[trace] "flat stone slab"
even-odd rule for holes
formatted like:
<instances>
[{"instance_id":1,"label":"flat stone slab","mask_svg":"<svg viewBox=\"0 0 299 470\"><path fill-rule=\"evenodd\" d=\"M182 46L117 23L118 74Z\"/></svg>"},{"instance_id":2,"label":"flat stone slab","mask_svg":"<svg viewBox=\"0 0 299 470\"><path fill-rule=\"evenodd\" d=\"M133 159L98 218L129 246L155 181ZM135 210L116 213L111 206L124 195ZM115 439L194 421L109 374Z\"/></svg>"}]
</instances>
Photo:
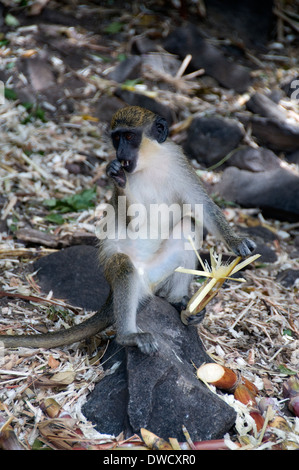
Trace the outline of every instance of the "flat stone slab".
<instances>
[{"instance_id":1,"label":"flat stone slab","mask_svg":"<svg viewBox=\"0 0 299 470\"><path fill-rule=\"evenodd\" d=\"M87 418L94 423L98 431L105 434L117 435L122 431L127 436L138 433L142 427L147 429L163 438L175 437L185 441L181 426L185 425L193 440L202 440L220 438L232 427L235 421L235 411L196 378L196 368L204 362L212 362L205 351L197 333L196 327L183 325L177 311L165 300L154 298L139 314L138 322L143 331L151 331L155 336L159 345L159 352L151 356L142 354L136 347L124 348L113 341L102 360L108 374L99 382L91 393L82 411Z\"/></svg>"},{"instance_id":2,"label":"flat stone slab","mask_svg":"<svg viewBox=\"0 0 299 470\"><path fill-rule=\"evenodd\" d=\"M98 260L98 250L96 247L87 245L76 245L61 250L41 258L34 262L33 269L38 272L36 276L38 284L45 293L53 291L54 297L64 300L70 304L87 310L96 311L104 304L109 292L109 286L104 276L102 268Z\"/></svg>"},{"instance_id":3,"label":"flat stone slab","mask_svg":"<svg viewBox=\"0 0 299 470\"><path fill-rule=\"evenodd\" d=\"M171 436L185 441L181 426L185 425L193 440L215 439L223 436L235 423L235 411L196 378L196 368L204 362L211 362L201 343L196 327L192 326L187 327L181 322L179 312L165 300L155 297L138 313L138 325L144 331L153 332L159 345L159 352L152 356L145 355L134 347L125 348L118 345L115 340L111 342L101 362L108 373L96 386L89 396L82 411L101 433L117 435L122 432L129 436L140 431L143 427L166 439ZM73 305L97 311L106 299L109 288L97 259L97 249L92 246L82 245L67 248L37 260L34 264L34 270L38 269L37 278L39 284L45 292L52 290L56 298L64 299Z\"/></svg>"}]
</instances>

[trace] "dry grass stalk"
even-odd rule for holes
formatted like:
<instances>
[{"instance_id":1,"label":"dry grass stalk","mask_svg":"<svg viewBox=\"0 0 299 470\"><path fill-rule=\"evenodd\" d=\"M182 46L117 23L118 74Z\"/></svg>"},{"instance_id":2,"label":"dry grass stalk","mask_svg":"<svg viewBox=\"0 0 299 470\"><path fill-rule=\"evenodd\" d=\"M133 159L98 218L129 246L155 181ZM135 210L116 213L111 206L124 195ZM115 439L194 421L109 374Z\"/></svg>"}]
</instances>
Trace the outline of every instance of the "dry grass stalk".
<instances>
[{"instance_id":1,"label":"dry grass stalk","mask_svg":"<svg viewBox=\"0 0 299 470\"><path fill-rule=\"evenodd\" d=\"M216 295L223 284L227 280L231 280L239 282L247 282L242 278L230 277L260 257L259 254L254 255L241 262L242 258L238 257L228 264L222 264L222 255L216 256L211 248L210 253L211 267L204 264L194 245L190 237L189 240L194 250L203 269L202 271L179 267L175 270L178 272L206 277L208 278L204 283L192 297L189 302L185 311L183 311L181 316L183 323L188 324L188 316L197 314L206 307L206 306Z\"/></svg>"}]
</instances>

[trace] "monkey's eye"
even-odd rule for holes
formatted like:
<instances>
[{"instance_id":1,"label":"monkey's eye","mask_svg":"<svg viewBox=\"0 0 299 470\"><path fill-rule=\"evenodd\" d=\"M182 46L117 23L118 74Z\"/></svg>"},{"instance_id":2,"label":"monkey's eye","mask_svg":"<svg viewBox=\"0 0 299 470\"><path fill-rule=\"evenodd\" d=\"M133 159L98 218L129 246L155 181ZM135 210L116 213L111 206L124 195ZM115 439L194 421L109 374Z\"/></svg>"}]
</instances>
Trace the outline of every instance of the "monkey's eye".
<instances>
[{"instance_id":1,"label":"monkey's eye","mask_svg":"<svg viewBox=\"0 0 299 470\"><path fill-rule=\"evenodd\" d=\"M125 139L128 141L130 141L134 138L134 134L132 133L126 133L125 135Z\"/></svg>"}]
</instances>

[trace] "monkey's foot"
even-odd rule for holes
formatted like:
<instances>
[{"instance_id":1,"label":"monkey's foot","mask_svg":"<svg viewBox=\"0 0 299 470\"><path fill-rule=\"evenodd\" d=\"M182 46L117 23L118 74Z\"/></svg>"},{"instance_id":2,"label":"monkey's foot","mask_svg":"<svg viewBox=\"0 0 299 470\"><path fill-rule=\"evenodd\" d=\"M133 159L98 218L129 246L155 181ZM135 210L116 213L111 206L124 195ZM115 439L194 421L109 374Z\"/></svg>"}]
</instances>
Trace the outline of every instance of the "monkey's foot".
<instances>
[{"instance_id":1,"label":"monkey's foot","mask_svg":"<svg viewBox=\"0 0 299 470\"><path fill-rule=\"evenodd\" d=\"M199 312L197 314L193 315L188 314L188 312L184 310L181 313L181 322L188 326L195 326L200 324L203 320L205 316L206 311L206 307Z\"/></svg>"},{"instance_id":2,"label":"monkey's foot","mask_svg":"<svg viewBox=\"0 0 299 470\"><path fill-rule=\"evenodd\" d=\"M184 296L181 300L180 302L171 303L172 306L180 313L187 308L188 303L190 299L188 296Z\"/></svg>"},{"instance_id":3,"label":"monkey's foot","mask_svg":"<svg viewBox=\"0 0 299 470\"><path fill-rule=\"evenodd\" d=\"M156 341L151 333L145 333L142 332L138 333L133 333L126 335L116 337L118 343L124 346L137 346L142 353L149 355L154 354L158 349L158 345Z\"/></svg>"},{"instance_id":4,"label":"monkey's foot","mask_svg":"<svg viewBox=\"0 0 299 470\"><path fill-rule=\"evenodd\" d=\"M199 325L203 320L205 316L206 311L205 307L203 310L194 315L190 315L185 317L187 321L188 326L192 325L193 326Z\"/></svg>"}]
</instances>

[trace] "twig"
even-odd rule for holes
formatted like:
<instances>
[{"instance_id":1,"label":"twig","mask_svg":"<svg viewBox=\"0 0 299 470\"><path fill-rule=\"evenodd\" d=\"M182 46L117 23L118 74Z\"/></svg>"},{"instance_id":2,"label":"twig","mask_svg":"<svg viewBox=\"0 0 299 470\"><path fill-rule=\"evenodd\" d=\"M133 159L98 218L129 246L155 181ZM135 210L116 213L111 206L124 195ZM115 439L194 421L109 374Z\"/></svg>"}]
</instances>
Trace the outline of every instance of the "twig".
<instances>
[{"instance_id":1,"label":"twig","mask_svg":"<svg viewBox=\"0 0 299 470\"><path fill-rule=\"evenodd\" d=\"M279 9L275 8L274 7L273 12L274 14L286 22L297 32L299 32L299 24L291 19L281 11Z\"/></svg>"},{"instance_id":2,"label":"twig","mask_svg":"<svg viewBox=\"0 0 299 470\"><path fill-rule=\"evenodd\" d=\"M188 54L183 61L176 74L174 78L177 79L181 78L189 64L192 59L192 55L190 54Z\"/></svg>"},{"instance_id":3,"label":"twig","mask_svg":"<svg viewBox=\"0 0 299 470\"><path fill-rule=\"evenodd\" d=\"M69 309L74 312L76 312L81 309L80 308L76 308L69 305L59 300L54 300L40 297L36 296L19 294L20 293L11 293L3 291L0 291L0 298L5 297L15 298L39 303L41 302L50 303L50 304L62 306Z\"/></svg>"}]
</instances>

